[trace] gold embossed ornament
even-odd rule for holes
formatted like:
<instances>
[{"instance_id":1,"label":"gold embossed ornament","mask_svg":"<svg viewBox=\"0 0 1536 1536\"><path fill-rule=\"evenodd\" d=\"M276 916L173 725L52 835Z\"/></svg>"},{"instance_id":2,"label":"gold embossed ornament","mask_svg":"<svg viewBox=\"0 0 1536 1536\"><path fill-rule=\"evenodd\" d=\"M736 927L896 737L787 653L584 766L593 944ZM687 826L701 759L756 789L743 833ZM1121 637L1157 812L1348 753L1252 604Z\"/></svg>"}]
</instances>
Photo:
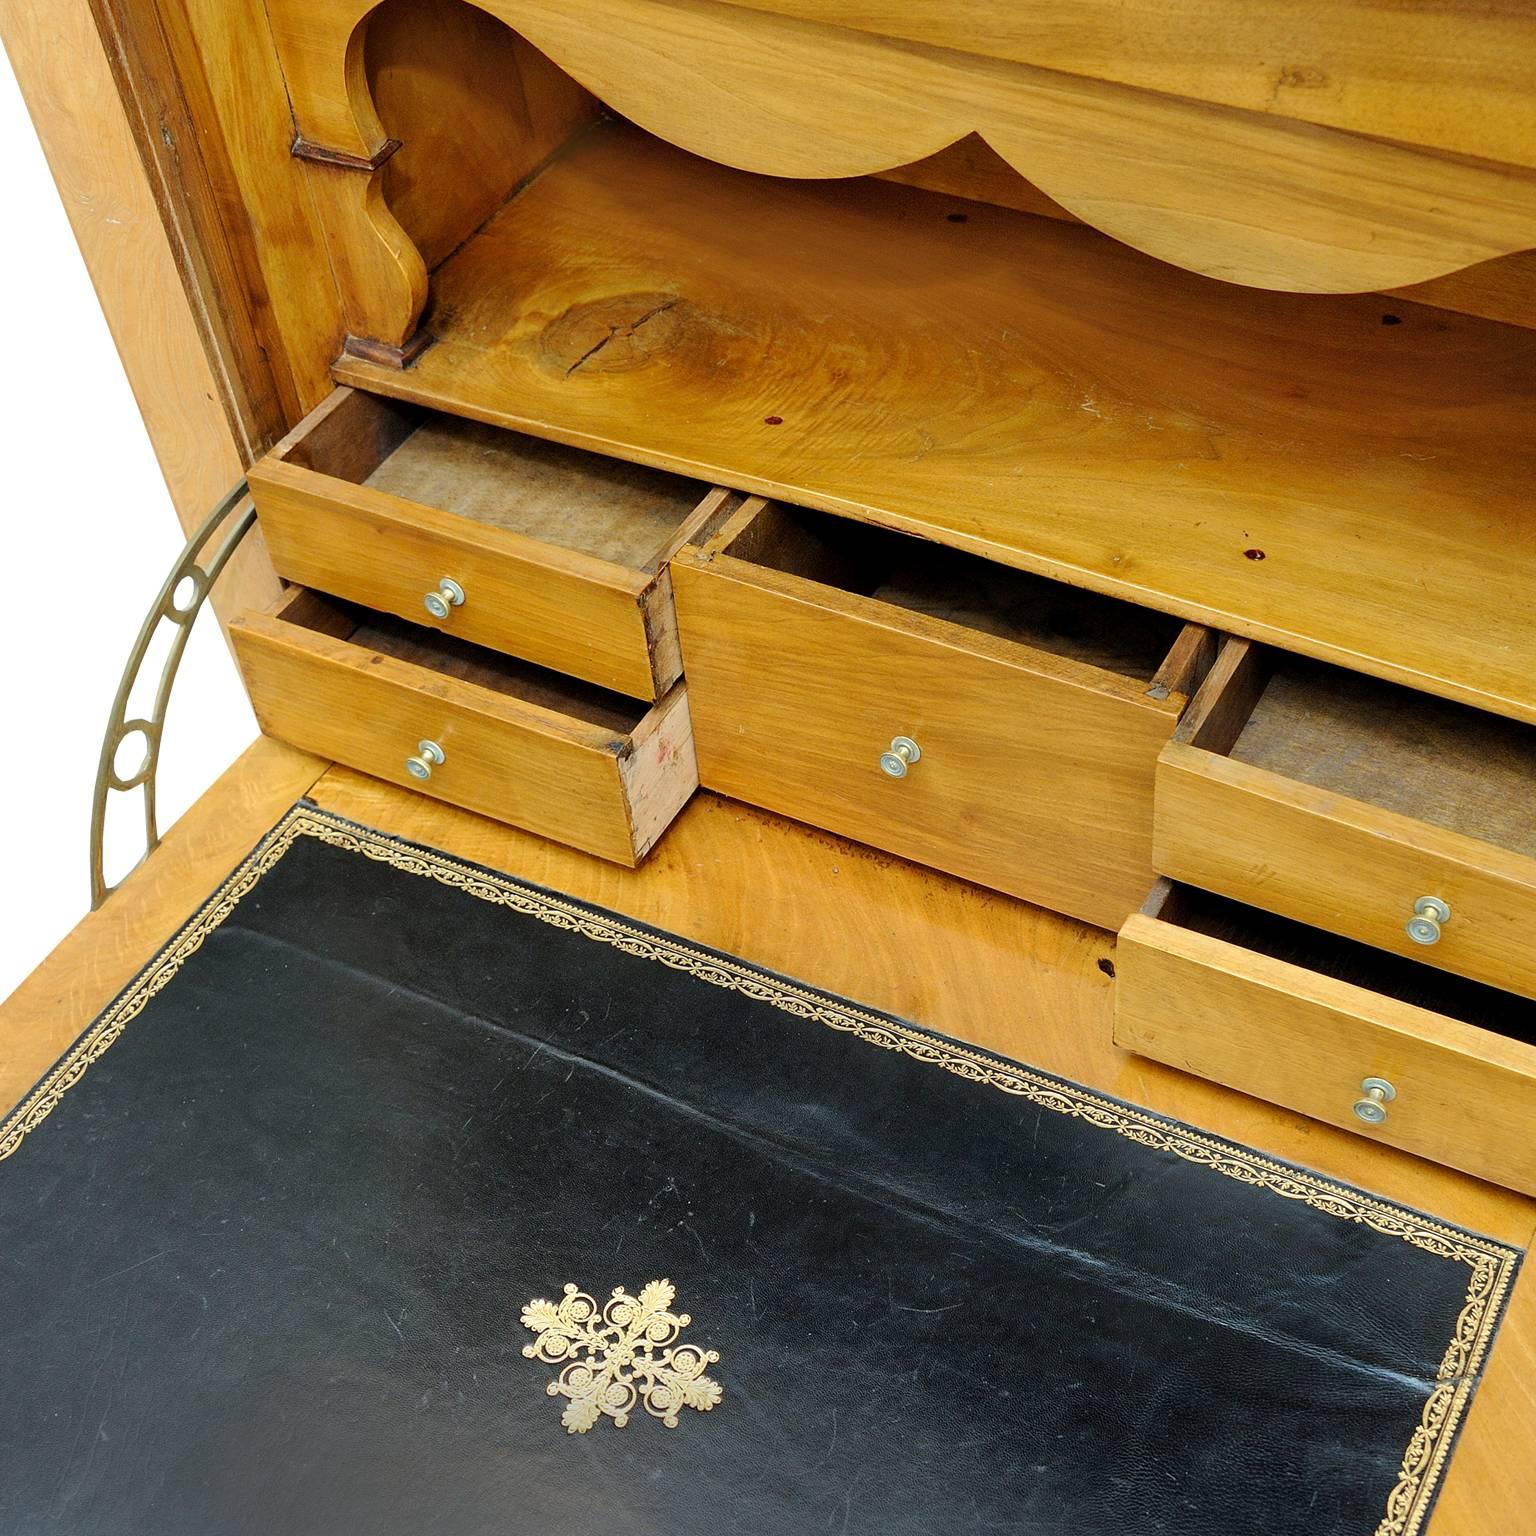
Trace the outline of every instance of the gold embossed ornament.
<instances>
[{"instance_id":1,"label":"gold embossed ornament","mask_svg":"<svg viewBox=\"0 0 1536 1536\"><path fill-rule=\"evenodd\" d=\"M637 1402L669 1428L677 1427L679 1410L685 1406L706 1412L721 1402L722 1388L703 1371L720 1358L717 1352L674 1342L691 1317L669 1311L676 1292L668 1279L650 1281L635 1298L618 1286L600 1313L593 1297L568 1283L559 1303L536 1298L523 1307L521 1323L538 1337L523 1349L525 1357L563 1366L557 1379L547 1385L548 1394L569 1399L561 1420L569 1433L586 1433L605 1414L623 1428Z\"/></svg>"}]
</instances>

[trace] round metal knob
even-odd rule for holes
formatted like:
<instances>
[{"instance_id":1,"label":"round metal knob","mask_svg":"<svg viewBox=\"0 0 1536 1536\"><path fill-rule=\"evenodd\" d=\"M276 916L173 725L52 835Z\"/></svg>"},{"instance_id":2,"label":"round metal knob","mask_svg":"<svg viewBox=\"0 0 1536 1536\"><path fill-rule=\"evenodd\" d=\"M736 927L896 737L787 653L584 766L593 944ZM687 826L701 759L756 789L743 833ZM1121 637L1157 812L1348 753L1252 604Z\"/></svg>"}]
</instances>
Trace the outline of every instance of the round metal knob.
<instances>
[{"instance_id":1,"label":"round metal knob","mask_svg":"<svg viewBox=\"0 0 1536 1536\"><path fill-rule=\"evenodd\" d=\"M1438 897L1424 896L1417 899L1414 905L1414 916L1409 919L1406 925L1406 932L1413 941L1422 945L1431 945L1439 942L1442 926L1450 921L1451 913L1448 904Z\"/></svg>"},{"instance_id":2,"label":"round metal knob","mask_svg":"<svg viewBox=\"0 0 1536 1536\"><path fill-rule=\"evenodd\" d=\"M905 777L910 766L921 759L921 750L916 742L908 737L898 735L892 739L890 750L880 753L879 766L886 775L895 778Z\"/></svg>"},{"instance_id":3,"label":"round metal knob","mask_svg":"<svg viewBox=\"0 0 1536 1536\"><path fill-rule=\"evenodd\" d=\"M424 781L429 780L432 776L434 766L441 765L445 759L442 747L434 741L424 739L418 743L418 754L407 757L405 764L407 772L414 778Z\"/></svg>"},{"instance_id":4,"label":"round metal knob","mask_svg":"<svg viewBox=\"0 0 1536 1536\"><path fill-rule=\"evenodd\" d=\"M1358 1119L1368 1125L1379 1126L1387 1120L1388 1113L1386 1105L1396 1098L1396 1088L1387 1080L1375 1077L1367 1077L1360 1083L1364 1095L1353 1104L1353 1112Z\"/></svg>"},{"instance_id":5,"label":"round metal knob","mask_svg":"<svg viewBox=\"0 0 1536 1536\"><path fill-rule=\"evenodd\" d=\"M465 593L463 588L457 581L444 576L436 590L427 592L423 599L425 608L434 619L445 620L450 617L453 608L462 605L465 601Z\"/></svg>"}]
</instances>

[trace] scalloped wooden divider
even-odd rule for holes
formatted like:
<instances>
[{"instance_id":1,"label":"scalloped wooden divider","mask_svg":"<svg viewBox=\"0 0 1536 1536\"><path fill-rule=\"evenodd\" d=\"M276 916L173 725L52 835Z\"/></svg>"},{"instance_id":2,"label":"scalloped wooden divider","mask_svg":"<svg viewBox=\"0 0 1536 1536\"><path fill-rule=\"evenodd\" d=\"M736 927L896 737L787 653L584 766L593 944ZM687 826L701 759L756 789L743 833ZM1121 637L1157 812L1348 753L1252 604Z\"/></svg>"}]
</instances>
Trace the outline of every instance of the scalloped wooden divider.
<instances>
[{"instance_id":1,"label":"scalloped wooden divider","mask_svg":"<svg viewBox=\"0 0 1536 1536\"><path fill-rule=\"evenodd\" d=\"M697 0L482 0L482 4L614 109L666 141L733 167L781 176L828 178L871 174L926 157L974 131L1051 198L1104 233L1178 266L1236 283L1295 291L1348 292L1407 286L1536 244L1536 110L1510 59L1536 58L1536 14L1518 6L1409 10L1388 29L1362 0L1340 0L1325 19L1289 15L1294 7L1182 2L1172 20L1145 0L1124 8L1071 0L1021 8L998 0L885 5L856 0L758 0L746 6ZM318 187L351 332L402 348L425 298L424 272L374 187L389 144L372 106L360 54L368 0L273 0L272 19L305 151L324 163ZM1405 56L1434 61L1432 94L1401 64Z\"/></svg>"}]
</instances>

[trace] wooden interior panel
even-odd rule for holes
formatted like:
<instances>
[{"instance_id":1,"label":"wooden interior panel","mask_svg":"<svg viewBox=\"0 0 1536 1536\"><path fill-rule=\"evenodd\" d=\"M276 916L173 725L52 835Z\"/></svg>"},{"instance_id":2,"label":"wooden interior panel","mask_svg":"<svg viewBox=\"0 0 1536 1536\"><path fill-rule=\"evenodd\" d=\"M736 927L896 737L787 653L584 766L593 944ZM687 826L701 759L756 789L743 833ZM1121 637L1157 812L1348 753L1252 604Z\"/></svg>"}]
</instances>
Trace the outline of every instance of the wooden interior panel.
<instances>
[{"instance_id":1,"label":"wooden interior panel","mask_svg":"<svg viewBox=\"0 0 1536 1536\"><path fill-rule=\"evenodd\" d=\"M1151 682L1185 627L1170 616L982 560L966 553L884 530L774 503L763 507L739 533L719 539L717 547L731 557L813 581L911 613L915 613L1128 678Z\"/></svg>"},{"instance_id":2,"label":"wooden interior panel","mask_svg":"<svg viewBox=\"0 0 1536 1536\"><path fill-rule=\"evenodd\" d=\"M1536 252L1523 252L1480 263L1436 279L1392 291L1400 298L1461 313L1479 316L1536 330Z\"/></svg>"},{"instance_id":3,"label":"wooden interior panel","mask_svg":"<svg viewBox=\"0 0 1536 1536\"><path fill-rule=\"evenodd\" d=\"M1393 958L1359 948L1341 959L1322 935L1295 936L1277 920L1196 895L1154 916L1139 912L1125 924L1117 945L1116 1044L1251 1094L1527 1192L1536 1191L1536 1145L1528 1131L1536 1105L1536 1004L1420 969L1404 985L1416 1002L1383 991L1395 983L1382 967ZM1398 1090L1384 1126L1369 1130L1352 1114L1366 1076L1385 1078ZM1472 1023L1424 1004L1449 1002L1472 1016ZM1327 973L1326 964L1358 981Z\"/></svg>"},{"instance_id":4,"label":"wooden interior panel","mask_svg":"<svg viewBox=\"0 0 1536 1536\"><path fill-rule=\"evenodd\" d=\"M957 222L969 221L963 202L972 200L1078 224L1080 219L1025 178L983 140L973 134L921 161L875 173L880 179L916 186L958 201L948 216ZM1400 288L1382 290L1383 295L1536 330L1536 252L1521 252L1484 261L1442 276Z\"/></svg>"},{"instance_id":5,"label":"wooden interior panel","mask_svg":"<svg viewBox=\"0 0 1536 1536\"><path fill-rule=\"evenodd\" d=\"M1000 16L948 11L949 42L904 37L904 18L868 27L838 25L821 0L749 8L702 0L480 0L614 110L664 139L717 162L779 176L833 178L862 175L923 159L974 131L1050 196L1110 235L1163 260L1225 280L1298 291L1345 292L1419 282L1536 242L1536 173L1491 146L1470 116L1454 124L1483 148L1288 115L1272 107L1290 73L1271 79L1259 110L1192 91L1172 92L998 55ZM275 0L273 20L302 135L352 163L373 159L385 133L343 61L367 0ZM1483 13L1451 47L1458 60L1486 48L1489 74L1435 71L1436 101L1504 92L1501 123L1524 114L1514 72L1530 52L1530 26L1514 26L1511 39ZM1355 15L1356 34L1372 44L1364 56L1334 62L1353 95L1383 82L1373 68L1392 56ZM410 331L398 318L410 295L399 291L377 304L378 322L354 332L399 345ZM1394 76L1382 100L1417 113L1423 91ZM1350 27L1329 21L1310 34L1321 45L1337 44ZM365 242L379 233L354 199L353 233Z\"/></svg>"},{"instance_id":6,"label":"wooden interior panel","mask_svg":"<svg viewBox=\"0 0 1536 1536\"><path fill-rule=\"evenodd\" d=\"M452 417L427 415L405 441L367 476L363 483L388 494L443 510L637 571L654 572L682 522L699 506L705 487L679 476Z\"/></svg>"},{"instance_id":7,"label":"wooden interior panel","mask_svg":"<svg viewBox=\"0 0 1536 1536\"><path fill-rule=\"evenodd\" d=\"M1536 106L1525 86L1536 67L1536 17L1522 0L1455 0L1431 6L1393 6L1387 14L1372 0L1334 0L1319 8L1264 0L1127 0L1108 7L1094 0L972 0L960 7L951 0L732 0L741 7L1044 67L1054 71L1491 159L1536 166Z\"/></svg>"},{"instance_id":8,"label":"wooden interior panel","mask_svg":"<svg viewBox=\"0 0 1536 1536\"><path fill-rule=\"evenodd\" d=\"M380 614L366 613L346 637L353 644L392 658L537 706L618 736L635 730L647 709L640 703L486 649Z\"/></svg>"},{"instance_id":9,"label":"wooden interior panel","mask_svg":"<svg viewBox=\"0 0 1536 1536\"><path fill-rule=\"evenodd\" d=\"M426 413L407 404L350 390L338 390L331 395L279 443L272 457L315 473L360 485L417 430Z\"/></svg>"},{"instance_id":10,"label":"wooden interior panel","mask_svg":"<svg viewBox=\"0 0 1536 1536\"><path fill-rule=\"evenodd\" d=\"M972 200L1072 223L1081 222L1077 216L1041 191L976 134L971 134L921 160L873 173L880 179L925 189L962 202ZM949 217L961 223L969 217L963 207L957 207Z\"/></svg>"},{"instance_id":11,"label":"wooden interior panel","mask_svg":"<svg viewBox=\"0 0 1536 1536\"><path fill-rule=\"evenodd\" d=\"M713 481L922 533L1009 563L1515 715L1536 719L1536 612L1525 598L1523 569L1536 560L1536 522L1525 514L1536 467L1536 337L1520 329L1393 303L1391 324L1379 300L1254 293L1188 276L1071 225L975 204L963 225L943 198L874 181L832 185L765 180L699 162L620 126L595 131L543 173L436 276L443 318L436 343L403 373L348 359L338 373L355 384Z\"/></svg>"},{"instance_id":12,"label":"wooden interior panel","mask_svg":"<svg viewBox=\"0 0 1536 1536\"><path fill-rule=\"evenodd\" d=\"M429 268L437 265L484 222L540 163L601 110L590 95L503 22L464 0L386 0L368 17L365 50L367 78L375 109L387 132L402 143L384 169L384 193L392 211L417 245Z\"/></svg>"},{"instance_id":13,"label":"wooden interior panel","mask_svg":"<svg viewBox=\"0 0 1536 1536\"><path fill-rule=\"evenodd\" d=\"M1234 760L1505 848L1536 861L1536 727L1490 715L1341 669L1273 652L1267 659L1268 680L1229 752Z\"/></svg>"}]
</instances>

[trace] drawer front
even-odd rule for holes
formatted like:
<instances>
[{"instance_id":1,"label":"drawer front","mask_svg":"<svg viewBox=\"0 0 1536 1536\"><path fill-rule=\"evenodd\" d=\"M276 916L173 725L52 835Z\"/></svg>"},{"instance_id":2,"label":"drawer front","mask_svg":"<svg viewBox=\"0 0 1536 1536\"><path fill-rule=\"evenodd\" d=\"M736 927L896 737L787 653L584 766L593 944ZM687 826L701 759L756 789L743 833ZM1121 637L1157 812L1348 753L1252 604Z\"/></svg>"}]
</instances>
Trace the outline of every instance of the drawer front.
<instances>
[{"instance_id":1,"label":"drawer front","mask_svg":"<svg viewBox=\"0 0 1536 1536\"><path fill-rule=\"evenodd\" d=\"M279 574L297 584L348 599L639 699L656 698L680 674L672 613L658 584L573 551L558 551L527 538L271 458L254 467L249 478L268 548ZM429 614L424 598L446 577L459 584L465 599L440 620Z\"/></svg>"},{"instance_id":2,"label":"drawer front","mask_svg":"<svg viewBox=\"0 0 1536 1536\"><path fill-rule=\"evenodd\" d=\"M1500 848L1174 741L1162 753L1157 772L1154 861L1162 874L1401 955L1536 998L1536 864ZM1406 931L1417 900L1428 895L1446 902L1452 915L1433 944L1418 944Z\"/></svg>"},{"instance_id":3,"label":"drawer front","mask_svg":"<svg viewBox=\"0 0 1536 1536\"><path fill-rule=\"evenodd\" d=\"M1536 1193L1536 1050L1405 1003L1140 913L1123 927L1117 946L1116 1044L1302 1113L1528 1193ZM1353 1111L1366 1078L1383 1078L1397 1091L1380 1126L1367 1127Z\"/></svg>"},{"instance_id":4,"label":"drawer front","mask_svg":"<svg viewBox=\"0 0 1536 1536\"><path fill-rule=\"evenodd\" d=\"M509 699L358 646L291 625L272 615L251 615L230 628L262 731L307 750L381 778L627 865L637 864L696 787L686 695L680 686L648 714L631 736L621 736ZM444 759L424 782L405 767L424 740L440 745Z\"/></svg>"},{"instance_id":5,"label":"drawer front","mask_svg":"<svg viewBox=\"0 0 1536 1536\"><path fill-rule=\"evenodd\" d=\"M824 590L734 558L686 553L672 566L702 781L706 786L1102 926L1115 927L1138 905L1150 881L1152 791L1156 753L1172 731L1175 707L1140 697L1133 684L1109 677L1095 687L1092 670L1041 656L1037 667L1019 660L1025 650L839 593L826 603L805 594ZM915 741L922 755L900 779L882 773L879 760L899 735Z\"/></svg>"}]
</instances>

